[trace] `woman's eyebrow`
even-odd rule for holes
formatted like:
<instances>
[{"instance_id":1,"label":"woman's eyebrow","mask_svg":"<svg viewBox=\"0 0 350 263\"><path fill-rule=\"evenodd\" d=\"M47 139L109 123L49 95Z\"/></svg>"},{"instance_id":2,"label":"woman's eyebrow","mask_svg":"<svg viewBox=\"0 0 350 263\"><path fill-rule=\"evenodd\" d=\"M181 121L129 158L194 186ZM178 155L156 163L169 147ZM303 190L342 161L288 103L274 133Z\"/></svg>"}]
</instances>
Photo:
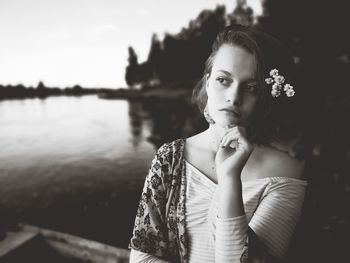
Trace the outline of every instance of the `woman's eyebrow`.
<instances>
[{"instance_id":1,"label":"woman's eyebrow","mask_svg":"<svg viewBox=\"0 0 350 263\"><path fill-rule=\"evenodd\" d=\"M217 70L217 72L219 72L223 73L228 76L233 76L231 73L225 70Z\"/></svg>"},{"instance_id":2,"label":"woman's eyebrow","mask_svg":"<svg viewBox=\"0 0 350 263\"><path fill-rule=\"evenodd\" d=\"M218 70L215 72L219 72L223 73L228 76L233 77L233 73L232 75L229 71L223 70ZM258 81L256 77L252 77L248 79L243 82L256 82Z\"/></svg>"},{"instance_id":3,"label":"woman's eyebrow","mask_svg":"<svg viewBox=\"0 0 350 263\"><path fill-rule=\"evenodd\" d=\"M242 84L257 84L258 82L256 78L252 78L242 81Z\"/></svg>"}]
</instances>

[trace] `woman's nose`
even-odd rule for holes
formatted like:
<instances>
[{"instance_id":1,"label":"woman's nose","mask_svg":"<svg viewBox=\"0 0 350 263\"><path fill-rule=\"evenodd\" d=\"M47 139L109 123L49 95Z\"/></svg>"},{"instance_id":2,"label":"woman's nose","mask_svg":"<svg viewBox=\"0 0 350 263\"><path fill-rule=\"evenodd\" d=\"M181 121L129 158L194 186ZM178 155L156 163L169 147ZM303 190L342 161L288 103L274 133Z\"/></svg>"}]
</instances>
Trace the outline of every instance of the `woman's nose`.
<instances>
[{"instance_id":1,"label":"woman's nose","mask_svg":"<svg viewBox=\"0 0 350 263\"><path fill-rule=\"evenodd\" d=\"M236 83L232 83L232 84L228 90L226 96L227 96L226 99L232 102L233 105L241 105L241 103L242 103L240 94L239 89L239 85L236 81Z\"/></svg>"}]
</instances>

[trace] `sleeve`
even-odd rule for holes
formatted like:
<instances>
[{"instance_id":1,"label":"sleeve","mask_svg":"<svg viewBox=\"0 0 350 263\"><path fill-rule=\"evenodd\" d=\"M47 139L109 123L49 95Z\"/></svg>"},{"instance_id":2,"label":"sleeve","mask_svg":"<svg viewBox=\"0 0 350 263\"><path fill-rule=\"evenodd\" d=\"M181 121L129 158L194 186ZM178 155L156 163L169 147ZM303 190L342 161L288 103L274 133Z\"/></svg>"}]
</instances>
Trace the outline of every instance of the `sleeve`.
<instances>
[{"instance_id":1,"label":"sleeve","mask_svg":"<svg viewBox=\"0 0 350 263\"><path fill-rule=\"evenodd\" d=\"M245 263L249 262L268 263L275 262L273 258L267 253L267 249L251 228L248 225L246 215L244 215L232 218L222 219L217 218L215 250L215 263L231 263L236 262Z\"/></svg>"},{"instance_id":2,"label":"sleeve","mask_svg":"<svg viewBox=\"0 0 350 263\"><path fill-rule=\"evenodd\" d=\"M152 162L151 167L146 178L136 214L135 222L132 237L129 244L129 248L155 256L161 259L166 259L168 254L168 241L167 228L165 218L166 192L166 186L164 182L163 170L165 169L162 165L162 153L164 149L164 144L157 152Z\"/></svg>"},{"instance_id":3,"label":"sleeve","mask_svg":"<svg viewBox=\"0 0 350 263\"><path fill-rule=\"evenodd\" d=\"M248 226L247 221L245 213L244 215L232 218L223 219L221 218L217 218L216 228L215 255L215 263L232 262L239 262L242 254L244 250L247 237Z\"/></svg>"},{"instance_id":4,"label":"sleeve","mask_svg":"<svg viewBox=\"0 0 350 263\"><path fill-rule=\"evenodd\" d=\"M131 249L129 263L169 263L169 261L166 261L159 258L155 256L139 251L137 251L133 249Z\"/></svg>"},{"instance_id":5,"label":"sleeve","mask_svg":"<svg viewBox=\"0 0 350 263\"><path fill-rule=\"evenodd\" d=\"M297 223L300 217L304 199L307 184L306 181L288 178L285 178L277 181L271 182L267 189L267 193L262 200L256 210L249 224L250 229L254 232L253 234L261 241L266 248L269 255L277 259L281 259L284 258L287 252L289 244L294 232Z\"/></svg>"}]
</instances>

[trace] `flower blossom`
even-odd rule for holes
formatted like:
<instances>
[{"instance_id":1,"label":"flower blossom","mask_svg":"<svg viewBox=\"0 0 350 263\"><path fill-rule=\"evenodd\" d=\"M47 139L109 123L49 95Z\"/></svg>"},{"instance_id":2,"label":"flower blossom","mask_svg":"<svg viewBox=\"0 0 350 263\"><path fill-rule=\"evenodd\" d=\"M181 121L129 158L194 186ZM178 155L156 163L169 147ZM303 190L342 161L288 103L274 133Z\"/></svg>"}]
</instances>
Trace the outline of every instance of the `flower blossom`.
<instances>
[{"instance_id":1,"label":"flower blossom","mask_svg":"<svg viewBox=\"0 0 350 263\"><path fill-rule=\"evenodd\" d=\"M281 89L281 85L277 83L275 83L272 85L272 89L275 90L280 90Z\"/></svg>"},{"instance_id":2,"label":"flower blossom","mask_svg":"<svg viewBox=\"0 0 350 263\"><path fill-rule=\"evenodd\" d=\"M280 96L281 92L280 91L276 89L272 89L271 92L271 93L273 97L277 97Z\"/></svg>"},{"instance_id":3,"label":"flower blossom","mask_svg":"<svg viewBox=\"0 0 350 263\"><path fill-rule=\"evenodd\" d=\"M272 69L270 72L270 76L277 76L279 73L277 69Z\"/></svg>"},{"instance_id":4,"label":"flower blossom","mask_svg":"<svg viewBox=\"0 0 350 263\"><path fill-rule=\"evenodd\" d=\"M284 91L286 91L290 89L294 89L292 88L294 87L289 84L287 82L284 86Z\"/></svg>"},{"instance_id":5,"label":"flower blossom","mask_svg":"<svg viewBox=\"0 0 350 263\"><path fill-rule=\"evenodd\" d=\"M266 78L265 81L266 82L264 83L271 84L275 81L271 78Z\"/></svg>"},{"instance_id":6,"label":"flower blossom","mask_svg":"<svg viewBox=\"0 0 350 263\"><path fill-rule=\"evenodd\" d=\"M286 94L289 98L290 97L294 96L295 92L292 88L290 90L289 88L286 92Z\"/></svg>"},{"instance_id":7,"label":"flower blossom","mask_svg":"<svg viewBox=\"0 0 350 263\"><path fill-rule=\"evenodd\" d=\"M279 84L283 84L285 81L285 80L284 76L280 75L278 75L276 76L275 74L274 78L275 82Z\"/></svg>"}]
</instances>

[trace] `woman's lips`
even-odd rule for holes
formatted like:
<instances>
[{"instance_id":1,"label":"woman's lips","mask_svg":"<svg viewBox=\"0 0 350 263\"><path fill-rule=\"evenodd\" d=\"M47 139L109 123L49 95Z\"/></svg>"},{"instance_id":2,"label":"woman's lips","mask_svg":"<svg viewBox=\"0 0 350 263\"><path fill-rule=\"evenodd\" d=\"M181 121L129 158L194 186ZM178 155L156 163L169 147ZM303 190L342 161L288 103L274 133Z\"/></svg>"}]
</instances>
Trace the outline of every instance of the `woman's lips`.
<instances>
[{"instance_id":1,"label":"woman's lips","mask_svg":"<svg viewBox=\"0 0 350 263\"><path fill-rule=\"evenodd\" d=\"M236 117L240 117L241 115L240 113L233 109L227 108L222 108L224 109L220 109L219 111L223 111L233 115Z\"/></svg>"}]
</instances>

